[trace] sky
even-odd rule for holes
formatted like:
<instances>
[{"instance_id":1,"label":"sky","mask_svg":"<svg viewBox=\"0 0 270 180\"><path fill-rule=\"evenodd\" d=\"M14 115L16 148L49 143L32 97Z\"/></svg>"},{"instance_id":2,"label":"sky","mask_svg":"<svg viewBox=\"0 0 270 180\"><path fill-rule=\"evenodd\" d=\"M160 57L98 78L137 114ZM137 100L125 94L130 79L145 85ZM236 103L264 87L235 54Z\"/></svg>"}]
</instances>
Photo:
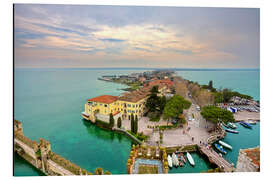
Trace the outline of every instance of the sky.
<instances>
[{"instance_id":1,"label":"sky","mask_svg":"<svg viewBox=\"0 0 270 180\"><path fill-rule=\"evenodd\" d=\"M120 6L67 5L18 4L14 5L14 63L16 68L71 68L120 67L175 68L259 68L260 64L260 10L256 8L228 8L184 7Z\"/></svg>"}]
</instances>

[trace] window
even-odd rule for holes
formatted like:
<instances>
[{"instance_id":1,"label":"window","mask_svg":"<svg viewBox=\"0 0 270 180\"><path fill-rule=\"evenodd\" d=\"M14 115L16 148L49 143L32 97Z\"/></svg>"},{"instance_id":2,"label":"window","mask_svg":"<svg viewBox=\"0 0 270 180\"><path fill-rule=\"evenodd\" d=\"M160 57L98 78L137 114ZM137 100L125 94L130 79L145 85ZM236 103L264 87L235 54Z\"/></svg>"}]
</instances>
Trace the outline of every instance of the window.
<instances>
[{"instance_id":1,"label":"window","mask_svg":"<svg viewBox=\"0 0 270 180\"><path fill-rule=\"evenodd\" d=\"M136 105L133 105L133 109L135 106Z\"/></svg>"},{"instance_id":2,"label":"window","mask_svg":"<svg viewBox=\"0 0 270 180\"><path fill-rule=\"evenodd\" d=\"M136 107L138 107L138 104L136 104Z\"/></svg>"},{"instance_id":3,"label":"window","mask_svg":"<svg viewBox=\"0 0 270 180\"><path fill-rule=\"evenodd\" d=\"M104 104L104 107L107 107L107 104Z\"/></svg>"},{"instance_id":4,"label":"window","mask_svg":"<svg viewBox=\"0 0 270 180\"><path fill-rule=\"evenodd\" d=\"M131 107L131 104L128 104L128 107Z\"/></svg>"}]
</instances>

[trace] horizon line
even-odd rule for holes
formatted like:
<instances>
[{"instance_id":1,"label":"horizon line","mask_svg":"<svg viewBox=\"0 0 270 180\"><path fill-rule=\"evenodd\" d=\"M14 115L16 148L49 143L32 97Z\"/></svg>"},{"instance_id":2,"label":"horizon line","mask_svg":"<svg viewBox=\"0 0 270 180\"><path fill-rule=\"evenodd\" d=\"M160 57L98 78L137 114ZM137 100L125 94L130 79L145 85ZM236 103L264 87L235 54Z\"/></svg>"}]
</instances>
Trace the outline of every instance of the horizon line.
<instances>
[{"instance_id":1,"label":"horizon line","mask_svg":"<svg viewBox=\"0 0 270 180\"><path fill-rule=\"evenodd\" d=\"M163 67L159 68L155 67L152 68L148 67L15 67L15 66L12 68L17 69L146 69L163 70L167 70L165 69L174 70L260 70L260 67L256 68L222 68L167 68Z\"/></svg>"}]
</instances>

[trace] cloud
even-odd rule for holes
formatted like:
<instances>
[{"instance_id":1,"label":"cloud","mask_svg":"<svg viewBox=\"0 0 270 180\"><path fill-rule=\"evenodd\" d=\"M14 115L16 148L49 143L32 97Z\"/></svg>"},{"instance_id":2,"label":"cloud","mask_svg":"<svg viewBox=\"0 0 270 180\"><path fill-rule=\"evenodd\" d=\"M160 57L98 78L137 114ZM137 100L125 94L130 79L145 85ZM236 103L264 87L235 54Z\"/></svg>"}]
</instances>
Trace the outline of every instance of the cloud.
<instances>
[{"instance_id":1,"label":"cloud","mask_svg":"<svg viewBox=\"0 0 270 180\"><path fill-rule=\"evenodd\" d=\"M98 40L104 41L107 42L105 41L112 42L116 42L116 43L120 42L124 42L125 40L114 38L102 38Z\"/></svg>"},{"instance_id":2,"label":"cloud","mask_svg":"<svg viewBox=\"0 0 270 180\"><path fill-rule=\"evenodd\" d=\"M20 66L23 66L23 61L27 61L29 66L30 61L25 59L34 58L31 62L35 64L42 61L41 66L48 65L53 66L51 59L69 59L69 64L85 66L101 66L101 62L106 63L102 66L113 66L112 62L121 62L120 66L135 66L142 65L146 62L154 66L173 66L177 67L188 66L197 66L201 63L206 66L244 66L253 66L257 67L259 64L259 9L204 8L153 7L105 6L53 5L31 5L15 4L15 19L14 23L15 33L15 50L16 54L15 63L20 56ZM115 59L111 62L107 59ZM134 63L139 61L143 63ZM39 57L36 53L40 53Z\"/></svg>"}]
</instances>

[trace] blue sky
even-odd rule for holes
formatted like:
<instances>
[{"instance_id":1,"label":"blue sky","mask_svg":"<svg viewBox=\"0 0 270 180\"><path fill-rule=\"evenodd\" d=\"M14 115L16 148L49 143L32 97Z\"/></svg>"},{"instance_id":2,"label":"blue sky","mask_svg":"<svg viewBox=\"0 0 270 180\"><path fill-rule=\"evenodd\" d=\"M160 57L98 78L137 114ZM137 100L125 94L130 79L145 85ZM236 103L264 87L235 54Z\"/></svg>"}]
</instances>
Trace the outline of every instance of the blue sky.
<instances>
[{"instance_id":1,"label":"blue sky","mask_svg":"<svg viewBox=\"0 0 270 180\"><path fill-rule=\"evenodd\" d=\"M259 68L260 57L259 53L260 35L260 14L259 9L251 8L215 8L159 7L121 6L61 5L16 4L14 9L15 67L85 67L132 67L185 68Z\"/></svg>"}]
</instances>

